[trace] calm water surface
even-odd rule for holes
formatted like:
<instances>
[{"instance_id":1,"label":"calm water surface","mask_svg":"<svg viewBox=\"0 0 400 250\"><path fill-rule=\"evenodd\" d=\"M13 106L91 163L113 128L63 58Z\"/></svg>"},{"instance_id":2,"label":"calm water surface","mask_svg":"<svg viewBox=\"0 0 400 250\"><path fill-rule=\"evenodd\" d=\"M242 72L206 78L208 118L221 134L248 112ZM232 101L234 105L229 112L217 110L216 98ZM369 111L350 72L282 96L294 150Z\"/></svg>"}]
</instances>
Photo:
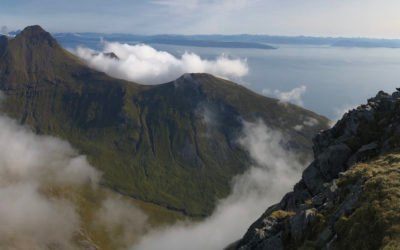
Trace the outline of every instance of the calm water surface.
<instances>
[{"instance_id":1,"label":"calm water surface","mask_svg":"<svg viewBox=\"0 0 400 250\"><path fill-rule=\"evenodd\" d=\"M153 45L153 47L178 55L186 51L194 52L206 58L214 58L219 55L224 54L234 57L246 58L250 69L249 74L241 80L253 90L260 93L265 88L274 90L287 91L302 85L306 86L307 90L303 97L304 106L309 109L333 119L337 118L344 110L357 104L365 103L367 98L374 96L380 89L392 93L396 87L400 87L400 49L372 48L349 48L294 46L281 46L276 50L239 49L202 48L165 45Z\"/></svg>"}]
</instances>

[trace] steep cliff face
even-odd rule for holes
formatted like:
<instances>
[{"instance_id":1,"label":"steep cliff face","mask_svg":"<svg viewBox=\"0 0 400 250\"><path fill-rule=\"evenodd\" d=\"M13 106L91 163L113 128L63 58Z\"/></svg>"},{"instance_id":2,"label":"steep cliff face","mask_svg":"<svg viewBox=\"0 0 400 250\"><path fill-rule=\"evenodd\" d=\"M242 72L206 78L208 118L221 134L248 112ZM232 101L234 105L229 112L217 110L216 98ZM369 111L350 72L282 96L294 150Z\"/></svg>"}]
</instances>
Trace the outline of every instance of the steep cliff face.
<instances>
[{"instance_id":1,"label":"steep cliff face","mask_svg":"<svg viewBox=\"0 0 400 250\"><path fill-rule=\"evenodd\" d=\"M321 133L315 137L313 147L315 159L305 170L301 180L295 186L293 192L288 193L279 203L270 207L249 229L242 239L232 245L228 249L383 249L398 249L400 245L400 134L400 92L395 92L391 95L380 91L376 97L369 99L368 103L348 112L343 117L334 127Z\"/></svg>"},{"instance_id":2,"label":"steep cliff face","mask_svg":"<svg viewBox=\"0 0 400 250\"><path fill-rule=\"evenodd\" d=\"M206 74L187 74L172 82L159 85L147 86L115 79L89 68L73 55L61 48L51 35L38 26L30 26L13 38L0 38L0 90L7 96L0 107L3 112L32 128L36 133L54 135L68 141L90 160L91 164L102 171L104 185L121 193L191 216L207 216L215 206L215 201L229 194L232 177L245 171L251 164L250 158L244 149L238 145L237 140L242 128L242 120L253 121L261 119L270 127L288 135L291 139L287 146L301 154L306 154L311 151L311 137L322 129L327 128L328 119L291 104L282 104L277 100L261 96L237 84ZM300 132L294 128L308 120L314 121L313 125L304 127Z\"/></svg>"}]
</instances>

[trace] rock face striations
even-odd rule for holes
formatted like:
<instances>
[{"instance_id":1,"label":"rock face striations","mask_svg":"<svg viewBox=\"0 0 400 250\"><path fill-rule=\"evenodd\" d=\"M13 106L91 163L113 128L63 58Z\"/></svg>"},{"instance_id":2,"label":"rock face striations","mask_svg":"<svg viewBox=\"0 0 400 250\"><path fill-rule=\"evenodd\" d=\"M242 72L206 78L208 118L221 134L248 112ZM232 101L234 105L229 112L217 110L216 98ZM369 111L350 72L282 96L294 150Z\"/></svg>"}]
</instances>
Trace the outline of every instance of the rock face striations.
<instances>
[{"instance_id":1,"label":"rock face striations","mask_svg":"<svg viewBox=\"0 0 400 250\"><path fill-rule=\"evenodd\" d=\"M248 152L238 145L237 140L242 130L242 120L253 121L260 119L268 126L290 136L291 140L288 147L302 154L311 152L311 138L322 129L327 129L328 119L291 104L283 105L277 100L261 96L237 84L206 74L187 74L174 81L160 85L146 86L112 78L88 67L76 57L60 47L52 36L37 25L26 28L14 38L0 37L0 89L6 97L0 107L3 112L30 127L37 133L60 137L68 141L83 154L87 155L91 164L103 172L103 185L121 193L191 216L204 216L210 214L217 200L229 194L232 177L245 171L252 164ZM300 132L294 128L308 119L316 121L312 126L305 126ZM108 54L116 60L117 55Z\"/></svg>"},{"instance_id":2,"label":"rock face striations","mask_svg":"<svg viewBox=\"0 0 400 250\"><path fill-rule=\"evenodd\" d=\"M400 239L400 152L400 92L395 92L391 95L380 91L374 98L369 99L368 103L346 113L343 117L334 127L319 134L314 139L314 144L313 148L315 160L306 168L300 181L295 186L293 191L284 196L280 203L272 206L252 225L242 239L232 245L229 249L337 249L399 249Z\"/></svg>"}]
</instances>

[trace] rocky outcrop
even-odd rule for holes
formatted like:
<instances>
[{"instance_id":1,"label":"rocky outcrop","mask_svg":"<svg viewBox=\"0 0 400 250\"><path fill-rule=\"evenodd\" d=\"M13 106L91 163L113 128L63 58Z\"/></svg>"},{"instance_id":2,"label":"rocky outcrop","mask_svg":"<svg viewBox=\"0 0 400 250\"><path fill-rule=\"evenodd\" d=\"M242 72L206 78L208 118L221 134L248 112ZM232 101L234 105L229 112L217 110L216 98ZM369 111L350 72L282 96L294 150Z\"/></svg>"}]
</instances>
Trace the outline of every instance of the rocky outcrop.
<instances>
[{"instance_id":1,"label":"rocky outcrop","mask_svg":"<svg viewBox=\"0 0 400 250\"><path fill-rule=\"evenodd\" d=\"M0 55L1 57L4 53L7 46L8 40L8 38L6 36L2 35L0 35Z\"/></svg>"},{"instance_id":2,"label":"rocky outcrop","mask_svg":"<svg viewBox=\"0 0 400 250\"><path fill-rule=\"evenodd\" d=\"M400 92L395 92L391 95L381 91L373 98L369 99L368 103L350 111L332 128L317 135L313 141L314 160L304 171L301 179L295 186L293 191L285 195L281 202L269 208L249 229L242 239L228 248L230 249L376 249L384 246L391 246L397 243L386 239L392 239L393 230L388 232L392 225L400 226L398 205L390 208L380 197L389 195L392 203L398 197L399 183L387 180L385 175L389 165L399 174L400 166L396 151L400 144ZM368 222L377 225L386 216L386 212L382 212L379 206L373 206L374 202L380 202L385 203L389 213L394 216L389 223L382 226L382 232L379 237L373 232L363 228L353 242L349 239L358 224ZM381 193L371 200L371 194L378 190ZM377 187L369 189L371 183L378 183ZM366 244L356 242L361 237ZM398 238L400 233L395 230ZM380 159L379 164L374 159ZM345 228L350 231L345 233Z\"/></svg>"}]
</instances>

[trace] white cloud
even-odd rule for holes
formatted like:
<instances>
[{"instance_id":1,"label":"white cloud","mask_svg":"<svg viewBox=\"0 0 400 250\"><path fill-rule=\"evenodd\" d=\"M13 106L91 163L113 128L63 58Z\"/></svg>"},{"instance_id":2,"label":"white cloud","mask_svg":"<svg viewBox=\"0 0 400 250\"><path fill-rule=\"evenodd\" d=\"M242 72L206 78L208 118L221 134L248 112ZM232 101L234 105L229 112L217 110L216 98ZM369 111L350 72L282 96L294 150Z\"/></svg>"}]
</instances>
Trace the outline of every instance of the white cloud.
<instances>
[{"instance_id":1,"label":"white cloud","mask_svg":"<svg viewBox=\"0 0 400 250\"><path fill-rule=\"evenodd\" d=\"M319 121L316 119L312 117L307 117L303 120L302 124L295 125L293 128L297 131L302 131L306 125L308 127L313 127L319 124Z\"/></svg>"},{"instance_id":2,"label":"white cloud","mask_svg":"<svg viewBox=\"0 0 400 250\"><path fill-rule=\"evenodd\" d=\"M306 117L303 123L305 125L311 127L315 126L319 124L318 120L312 117Z\"/></svg>"},{"instance_id":3,"label":"white cloud","mask_svg":"<svg viewBox=\"0 0 400 250\"><path fill-rule=\"evenodd\" d=\"M0 227L0 248L8 248L27 249L26 245L33 249L36 247L44 249L50 245L57 245L61 248L73 247L70 242L79 225L79 217L71 203L61 198L49 198L43 192L44 185L71 185L82 184L90 182L96 183L101 175L87 163L85 157L79 155L71 148L69 144L55 138L36 135L7 118L0 116Z\"/></svg>"},{"instance_id":4,"label":"white cloud","mask_svg":"<svg viewBox=\"0 0 400 250\"><path fill-rule=\"evenodd\" d=\"M85 157L77 154L68 143L52 137L41 137L34 134L23 127L19 126L11 119L0 116L0 183L11 182L23 182L35 180L42 182L44 181L71 184L82 183L89 179L96 183L99 178L99 173L88 164Z\"/></svg>"},{"instance_id":5,"label":"white cloud","mask_svg":"<svg viewBox=\"0 0 400 250\"><path fill-rule=\"evenodd\" d=\"M232 194L219 202L213 214L203 222L195 223L181 223L174 226L159 230L152 231L143 238L140 243L132 248L139 250L155 250L159 249L170 250L185 250L183 249L200 250L207 249L211 250L222 249L242 236L250 225L255 220L264 212L266 208L276 202L278 202L282 195L291 189L293 185L300 176L301 166L290 152L285 151L280 145L284 140L280 134L269 129L262 122L252 123L244 122L243 136L239 139L239 143L246 148L256 164L243 174L234 179L232 190Z\"/></svg>"},{"instance_id":6,"label":"white cloud","mask_svg":"<svg viewBox=\"0 0 400 250\"><path fill-rule=\"evenodd\" d=\"M295 129L297 131L302 131L304 127L303 125L296 125L292 128Z\"/></svg>"},{"instance_id":7,"label":"white cloud","mask_svg":"<svg viewBox=\"0 0 400 250\"><path fill-rule=\"evenodd\" d=\"M58 195L57 190L74 190L81 187L90 188L94 192L99 191L98 182L100 178L100 173L89 165L85 157L77 153L68 143L53 137L36 135L12 120L0 115L0 233L0 249L77 249L76 236L81 234L82 221L78 212L79 204L62 193ZM132 204L122 199L117 198L115 194L107 192L95 215L97 219L92 222L106 229L111 235L114 230L119 233L111 238L118 240L121 246L130 246L145 227L147 216Z\"/></svg>"},{"instance_id":8,"label":"white cloud","mask_svg":"<svg viewBox=\"0 0 400 250\"><path fill-rule=\"evenodd\" d=\"M79 226L79 218L72 204L62 199L57 199L51 200L40 193L37 184L31 183L19 183L0 187L0 197L1 201L0 206L0 249L15 249L11 247L12 245L16 249L44 249L53 244L59 245L60 249L71 248L70 240L71 240L75 231Z\"/></svg>"},{"instance_id":9,"label":"white cloud","mask_svg":"<svg viewBox=\"0 0 400 250\"><path fill-rule=\"evenodd\" d=\"M249 70L246 59L234 59L224 55L219 56L213 60L207 60L194 53L186 52L179 57L177 57L165 51L159 51L145 44L131 45L127 44L104 42L103 53L99 53L90 49L84 48L78 48L73 52L89 64L88 65L109 75L118 78L137 82L143 84L159 84L174 80L185 73L208 73L225 78L232 79L239 79L247 74ZM108 52L113 52L119 57L119 61L103 54Z\"/></svg>"},{"instance_id":10,"label":"white cloud","mask_svg":"<svg viewBox=\"0 0 400 250\"><path fill-rule=\"evenodd\" d=\"M284 102L288 102L301 106L303 106L303 102L302 98L305 93L307 89L307 87L303 85L299 87L298 87L286 92L278 90L277 90L263 89L262 92L264 95L269 96L275 97L279 99Z\"/></svg>"},{"instance_id":11,"label":"white cloud","mask_svg":"<svg viewBox=\"0 0 400 250\"><path fill-rule=\"evenodd\" d=\"M1 25L0 31L0 35L8 35L8 27L4 25L2 27Z\"/></svg>"}]
</instances>

